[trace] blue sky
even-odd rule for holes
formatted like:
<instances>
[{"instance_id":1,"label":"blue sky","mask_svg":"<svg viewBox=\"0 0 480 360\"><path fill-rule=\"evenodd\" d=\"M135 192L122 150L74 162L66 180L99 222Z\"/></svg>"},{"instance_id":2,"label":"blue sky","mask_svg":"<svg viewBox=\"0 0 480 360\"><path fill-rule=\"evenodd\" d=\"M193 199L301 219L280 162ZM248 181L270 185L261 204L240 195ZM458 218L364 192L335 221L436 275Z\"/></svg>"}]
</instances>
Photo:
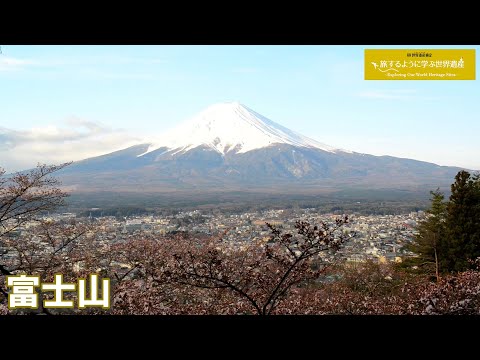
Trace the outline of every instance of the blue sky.
<instances>
[{"instance_id":1,"label":"blue sky","mask_svg":"<svg viewBox=\"0 0 480 360\"><path fill-rule=\"evenodd\" d=\"M86 46L0 46L0 166L10 171L20 170L40 162L51 163L85 158L130 146L153 134L159 134L214 103L233 100L239 101L276 122L329 145L376 155L391 155L480 170L480 84L476 81L367 81L363 79L364 48L479 48L479 46L387 46Z\"/></svg>"}]
</instances>

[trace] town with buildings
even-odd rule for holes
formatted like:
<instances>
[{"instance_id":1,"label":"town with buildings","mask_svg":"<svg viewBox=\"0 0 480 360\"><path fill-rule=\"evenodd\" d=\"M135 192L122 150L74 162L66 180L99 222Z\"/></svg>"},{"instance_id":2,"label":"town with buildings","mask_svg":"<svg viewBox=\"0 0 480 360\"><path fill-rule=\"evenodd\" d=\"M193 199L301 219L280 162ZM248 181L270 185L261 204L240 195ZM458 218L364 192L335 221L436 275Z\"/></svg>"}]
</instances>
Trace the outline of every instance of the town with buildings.
<instances>
[{"instance_id":1,"label":"town with buildings","mask_svg":"<svg viewBox=\"0 0 480 360\"><path fill-rule=\"evenodd\" d=\"M278 209L236 214L210 214L199 210L178 212L177 214L165 216L149 215L122 217L109 216L101 217L79 217L74 213L65 213L49 215L44 219L56 221L99 222L101 231L97 234L99 241L114 243L122 242L133 237L142 235L161 236L183 232L187 232L195 235L220 236L234 246L245 246L251 240L268 238L272 233L265 223L273 224L284 232L295 233L295 221L307 221L311 224L317 224L322 221L332 223L342 215L329 213L321 215L314 207L305 209L287 210ZM426 214L422 211L399 215L368 215L353 214L349 216L349 223L341 230L353 236L336 253L328 254L326 258L360 262L368 259L380 262L401 262L403 257L413 255L404 249L405 245L413 239L418 221L422 219ZM26 223L22 228L17 229L17 235L35 225Z\"/></svg>"}]
</instances>

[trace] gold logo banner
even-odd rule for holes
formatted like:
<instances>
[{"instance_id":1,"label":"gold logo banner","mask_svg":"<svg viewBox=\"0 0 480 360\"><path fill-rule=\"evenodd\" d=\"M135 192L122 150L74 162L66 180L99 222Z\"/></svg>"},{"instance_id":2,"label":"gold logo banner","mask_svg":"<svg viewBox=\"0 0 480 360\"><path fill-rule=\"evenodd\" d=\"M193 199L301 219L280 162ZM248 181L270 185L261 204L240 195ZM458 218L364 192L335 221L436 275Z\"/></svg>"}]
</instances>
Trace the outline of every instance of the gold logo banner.
<instances>
[{"instance_id":1,"label":"gold logo banner","mask_svg":"<svg viewBox=\"0 0 480 360\"><path fill-rule=\"evenodd\" d=\"M365 80L475 80L475 49L425 49L421 50L417 49L413 50L403 49L365 49Z\"/></svg>"}]
</instances>

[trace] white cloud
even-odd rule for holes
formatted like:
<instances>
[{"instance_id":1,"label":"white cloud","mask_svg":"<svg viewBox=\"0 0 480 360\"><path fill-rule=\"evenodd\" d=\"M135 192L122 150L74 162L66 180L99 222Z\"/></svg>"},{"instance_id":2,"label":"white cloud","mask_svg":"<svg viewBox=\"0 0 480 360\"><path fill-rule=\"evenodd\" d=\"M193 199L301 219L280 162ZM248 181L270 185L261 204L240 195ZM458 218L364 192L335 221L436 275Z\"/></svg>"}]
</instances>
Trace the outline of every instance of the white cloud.
<instances>
[{"instance_id":1,"label":"white cloud","mask_svg":"<svg viewBox=\"0 0 480 360\"><path fill-rule=\"evenodd\" d=\"M125 148L143 142L142 139L122 129L113 129L94 122L76 118L72 118L64 122L64 126L51 125L18 131L0 128L0 166L9 172L21 170L35 166L38 162L52 164L79 160L100 155Z\"/></svg>"},{"instance_id":2,"label":"white cloud","mask_svg":"<svg viewBox=\"0 0 480 360\"><path fill-rule=\"evenodd\" d=\"M60 56L44 57L38 60L38 65L47 67L70 66L102 66L125 65L138 65L142 66L151 65L165 64L169 62L165 58L151 57L120 56L112 55L86 55L66 56Z\"/></svg>"},{"instance_id":3,"label":"white cloud","mask_svg":"<svg viewBox=\"0 0 480 360\"><path fill-rule=\"evenodd\" d=\"M153 74L147 70L155 69L160 65L168 63L167 59L155 57L101 55L60 56L50 56L38 57L34 60L11 57L0 54L0 73L11 72L22 70L33 65L38 70L46 69L53 70L56 75L61 74L72 74L83 77L90 77L111 80L151 80L155 78ZM106 70L111 67L119 67L122 69L117 71Z\"/></svg>"},{"instance_id":4,"label":"white cloud","mask_svg":"<svg viewBox=\"0 0 480 360\"><path fill-rule=\"evenodd\" d=\"M83 68L78 70L76 74L80 75L84 78L87 77L96 79L115 80L155 80L157 77L152 73L146 73L124 72L115 72L102 70L94 68Z\"/></svg>"},{"instance_id":5,"label":"white cloud","mask_svg":"<svg viewBox=\"0 0 480 360\"><path fill-rule=\"evenodd\" d=\"M399 89L397 90L374 90L362 91L357 95L364 98L375 99L411 99L415 97L417 91L413 89Z\"/></svg>"},{"instance_id":6,"label":"white cloud","mask_svg":"<svg viewBox=\"0 0 480 360\"><path fill-rule=\"evenodd\" d=\"M26 66L34 64L34 62L30 60L17 58L9 57L2 55L0 55L0 72L15 71L20 70L26 67Z\"/></svg>"}]
</instances>

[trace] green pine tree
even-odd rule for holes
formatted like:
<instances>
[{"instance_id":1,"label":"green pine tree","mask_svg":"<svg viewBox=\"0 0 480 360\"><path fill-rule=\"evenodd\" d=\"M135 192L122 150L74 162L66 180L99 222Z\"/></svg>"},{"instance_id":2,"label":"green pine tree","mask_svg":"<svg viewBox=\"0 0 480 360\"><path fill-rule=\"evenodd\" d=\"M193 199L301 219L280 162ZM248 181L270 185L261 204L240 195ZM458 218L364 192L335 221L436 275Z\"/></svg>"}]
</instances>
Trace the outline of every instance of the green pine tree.
<instances>
[{"instance_id":1,"label":"green pine tree","mask_svg":"<svg viewBox=\"0 0 480 360\"><path fill-rule=\"evenodd\" d=\"M415 253L417 257L409 258L405 261L404 265L408 267L415 266L420 272L424 273L435 274L437 281L440 273L444 269L440 269L440 256L439 249L441 248L441 244L445 239L446 231L445 227L447 203L444 200L444 194L437 189L436 191L431 191L431 207L427 212L427 216L424 220L420 222L417 229L418 231L411 244L407 245L407 249Z\"/></svg>"},{"instance_id":2,"label":"green pine tree","mask_svg":"<svg viewBox=\"0 0 480 360\"><path fill-rule=\"evenodd\" d=\"M446 240L440 244L441 248L440 250L443 255L440 259L440 267L449 271L463 271L472 267L471 261L480 256L480 178L478 175L472 176L468 171L460 171L455 178L455 182L451 187L451 195L447 206L446 227Z\"/></svg>"}]
</instances>

